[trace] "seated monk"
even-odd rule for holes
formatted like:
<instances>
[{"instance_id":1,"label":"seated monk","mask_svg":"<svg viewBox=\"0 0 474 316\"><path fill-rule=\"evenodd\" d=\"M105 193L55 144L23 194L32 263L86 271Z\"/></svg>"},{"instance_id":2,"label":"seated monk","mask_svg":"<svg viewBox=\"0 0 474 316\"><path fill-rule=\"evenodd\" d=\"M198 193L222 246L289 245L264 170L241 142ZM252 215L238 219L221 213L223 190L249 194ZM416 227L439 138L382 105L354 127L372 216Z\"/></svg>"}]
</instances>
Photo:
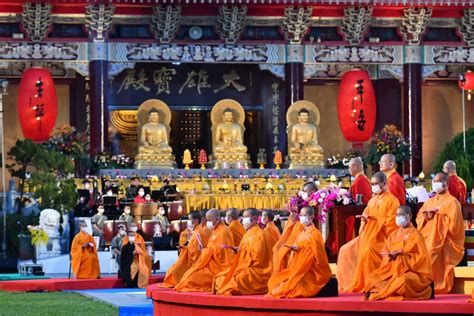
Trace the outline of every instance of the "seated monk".
<instances>
[{"instance_id":1,"label":"seated monk","mask_svg":"<svg viewBox=\"0 0 474 316\"><path fill-rule=\"evenodd\" d=\"M264 210L262 213L261 219L261 223L265 226L264 231L269 241L269 243L272 249L281 236L281 234L277 226L275 225L274 220L275 216L272 210Z\"/></svg>"},{"instance_id":2,"label":"seated monk","mask_svg":"<svg viewBox=\"0 0 474 316\"><path fill-rule=\"evenodd\" d=\"M363 162L360 157L356 157L351 159L349 163L349 171L354 180L351 186L350 190L353 201L357 202L357 196L361 194L362 198L361 203L366 205L372 196L371 185L370 187L370 182L364 173Z\"/></svg>"},{"instance_id":3,"label":"seated monk","mask_svg":"<svg viewBox=\"0 0 474 316\"><path fill-rule=\"evenodd\" d=\"M80 231L74 238L71 247L71 268L73 273L77 279L95 279L100 278L100 272L98 256L97 255L96 244L93 237L87 233L87 224L84 222L80 222L79 227Z\"/></svg>"},{"instance_id":4,"label":"seated monk","mask_svg":"<svg viewBox=\"0 0 474 316\"><path fill-rule=\"evenodd\" d=\"M226 215L225 220L233 236L234 243L233 246L238 247L242 238L246 231L242 225L239 220L239 213L237 209L235 208L230 208L226 211Z\"/></svg>"},{"instance_id":5,"label":"seated monk","mask_svg":"<svg viewBox=\"0 0 474 316\"><path fill-rule=\"evenodd\" d=\"M365 281L365 292L367 300L420 300L432 298L432 287L431 260L422 235L419 232L411 223L412 213L410 207L405 205L398 208L396 214L396 222L398 229L392 232L386 241L382 253L383 259L379 268L369 274Z\"/></svg>"},{"instance_id":6,"label":"seated monk","mask_svg":"<svg viewBox=\"0 0 474 316\"><path fill-rule=\"evenodd\" d=\"M138 233L138 228L137 224L133 222L130 227L130 230L133 234L135 238L134 239L134 243L142 248L145 261L151 272L152 266L152 259L146 250L145 241L143 237ZM122 241L122 245L125 246L129 241L128 234L127 234Z\"/></svg>"},{"instance_id":7,"label":"seated monk","mask_svg":"<svg viewBox=\"0 0 474 316\"><path fill-rule=\"evenodd\" d=\"M231 248L223 248L222 245L233 245L232 235L229 228L221 222L219 211L216 209L210 209L206 214L208 228L212 230L207 247L203 249L198 259L188 271L183 276L181 280L175 287L176 290L182 292L211 292L212 288L213 279L215 275L227 268L231 265L234 254Z\"/></svg>"},{"instance_id":8,"label":"seated monk","mask_svg":"<svg viewBox=\"0 0 474 316\"><path fill-rule=\"evenodd\" d=\"M250 208L244 211L243 218L243 223L246 233L243 237L239 247L233 247L227 244L223 247L230 247L237 253L233 260L232 266L228 268L216 275L214 282L214 292L220 295L243 295L264 294L268 292L267 284L272 272L272 266L271 262L272 256L272 251L267 238L264 232L258 225L258 211L254 208Z\"/></svg>"},{"instance_id":9,"label":"seated monk","mask_svg":"<svg viewBox=\"0 0 474 316\"><path fill-rule=\"evenodd\" d=\"M193 212L188 215L188 229L184 232L190 231L190 236L187 236L183 243L180 237L180 253L178 259L168 270L163 283L163 287L171 288L175 286L179 283L183 276L198 260L202 250L208 245L208 236L200 224L201 220L201 214L198 212Z\"/></svg>"},{"instance_id":10,"label":"seated monk","mask_svg":"<svg viewBox=\"0 0 474 316\"><path fill-rule=\"evenodd\" d=\"M405 205L406 201L406 193L404 181L400 174L396 170L396 157L392 154L384 154L381 158L379 162L380 170L381 172L385 173L388 180L387 184L389 192L393 194L399 201L400 205Z\"/></svg>"},{"instance_id":11,"label":"seated monk","mask_svg":"<svg viewBox=\"0 0 474 316\"><path fill-rule=\"evenodd\" d=\"M435 196L426 201L418 213L416 221L418 229L423 236L429 253L431 257L432 271L433 280L435 285L435 293L450 293L453 287L454 281L454 268L462 259L464 255L464 251L465 233L461 206L457 199L448 192L448 175L442 172L435 175L433 182L433 191L437 193Z\"/></svg>"},{"instance_id":12,"label":"seated monk","mask_svg":"<svg viewBox=\"0 0 474 316\"><path fill-rule=\"evenodd\" d=\"M370 200L362 215L360 217L362 221L359 232L359 236L342 246L339 252L337 263L337 277L339 285L339 290L347 292L362 292L365 286L364 282L369 273L373 271L379 267L382 261L381 252L387 238L396 229L395 218L396 210L400 205L398 200L392 193L388 192L387 185L387 178L383 172L376 172L371 179L372 191L374 195Z\"/></svg>"},{"instance_id":13,"label":"seated monk","mask_svg":"<svg viewBox=\"0 0 474 316\"><path fill-rule=\"evenodd\" d=\"M455 161L449 160L444 163L443 167L443 171L449 175L448 185L448 189L449 193L453 196L462 204L466 204L467 187L466 182L462 178L457 175L456 170L456 166Z\"/></svg>"},{"instance_id":14,"label":"seated monk","mask_svg":"<svg viewBox=\"0 0 474 316\"><path fill-rule=\"evenodd\" d=\"M316 296L331 278L331 271L325 250L322 235L313 223L315 212L312 207L307 206L302 208L300 215L300 221L304 228L297 237L294 244L285 244L284 246L291 250L292 254L290 257L288 267L279 272L273 274L268 283L268 295L277 298L287 298L310 297Z\"/></svg>"},{"instance_id":15,"label":"seated monk","mask_svg":"<svg viewBox=\"0 0 474 316\"><path fill-rule=\"evenodd\" d=\"M290 210L290 214L280 239L278 240L273 249L273 265L274 273L278 272L288 267L288 261L291 251L289 248L284 246L294 244L297 237L304 227L298 219L299 213L298 209L296 208ZM309 181L303 185L303 189L300 193L304 200L308 200L309 197L312 193L317 191L317 187L314 182Z\"/></svg>"},{"instance_id":16,"label":"seated monk","mask_svg":"<svg viewBox=\"0 0 474 316\"><path fill-rule=\"evenodd\" d=\"M143 249L141 244L137 244L135 234L135 233L129 230L127 237L127 243L122 247L120 267L121 275L126 287L133 288L139 287L140 288L146 288L148 284L148 279L151 274L151 270L146 261L146 257L144 257L149 255Z\"/></svg>"}]
</instances>

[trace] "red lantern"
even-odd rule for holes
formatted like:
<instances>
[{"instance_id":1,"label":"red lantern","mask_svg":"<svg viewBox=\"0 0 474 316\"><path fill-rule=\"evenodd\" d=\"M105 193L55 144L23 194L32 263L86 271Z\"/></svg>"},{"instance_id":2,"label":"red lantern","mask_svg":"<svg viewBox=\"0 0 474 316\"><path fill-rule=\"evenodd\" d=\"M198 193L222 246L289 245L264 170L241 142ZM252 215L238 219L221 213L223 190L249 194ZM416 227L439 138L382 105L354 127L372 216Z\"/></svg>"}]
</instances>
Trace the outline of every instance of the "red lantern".
<instances>
[{"instance_id":1,"label":"red lantern","mask_svg":"<svg viewBox=\"0 0 474 316\"><path fill-rule=\"evenodd\" d=\"M32 139L34 141L40 142L48 139L51 132L55 125L57 114L57 98L54 83L51 75L48 70L41 68L32 68L24 71L20 84L18 95L18 113L20 122L24 137Z\"/></svg>"},{"instance_id":2,"label":"red lantern","mask_svg":"<svg viewBox=\"0 0 474 316\"><path fill-rule=\"evenodd\" d=\"M474 72L466 72L463 76L459 81L458 83L460 88L467 92L467 99L470 100L471 100L471 94L473 93L474 87Z\"/></svg>"},{"instance_id":3,"label":"red lantern","mask_svg":"<svg viewBox=\"0 0 474 316\"><path fill-rule=\"evenodd\" d=\"M338 101L337 105L339 124L346 141L361 143L369 140L374 130L376 117L376 101L373 87L369 75L366 71L358 69L354 69L345 73L342 77L338 95Z\"/></svg>"}]
</instances>

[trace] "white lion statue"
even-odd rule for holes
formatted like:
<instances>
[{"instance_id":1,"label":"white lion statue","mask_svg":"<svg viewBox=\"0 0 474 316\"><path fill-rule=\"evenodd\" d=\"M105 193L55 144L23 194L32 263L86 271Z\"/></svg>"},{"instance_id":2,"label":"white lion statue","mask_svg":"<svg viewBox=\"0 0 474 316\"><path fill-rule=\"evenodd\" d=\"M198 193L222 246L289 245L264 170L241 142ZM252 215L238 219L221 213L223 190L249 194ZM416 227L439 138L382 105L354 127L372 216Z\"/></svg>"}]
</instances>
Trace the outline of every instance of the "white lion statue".
<instances>
[{"instance_id":1,"label":"white lion statue","mask_svg":"<svg viewBox=\"0 0 474 316\"><path fill-rule=\"evenodd\" d=\"M60 219L60 213L53 209L44 209L40 214L39 224L38 228L42 229L48 234L49 238L47 245L37 245L37 253L38 259L48 257L57 256L61 254L60 237L59 231Z\"/></svg>"}]
</instances>

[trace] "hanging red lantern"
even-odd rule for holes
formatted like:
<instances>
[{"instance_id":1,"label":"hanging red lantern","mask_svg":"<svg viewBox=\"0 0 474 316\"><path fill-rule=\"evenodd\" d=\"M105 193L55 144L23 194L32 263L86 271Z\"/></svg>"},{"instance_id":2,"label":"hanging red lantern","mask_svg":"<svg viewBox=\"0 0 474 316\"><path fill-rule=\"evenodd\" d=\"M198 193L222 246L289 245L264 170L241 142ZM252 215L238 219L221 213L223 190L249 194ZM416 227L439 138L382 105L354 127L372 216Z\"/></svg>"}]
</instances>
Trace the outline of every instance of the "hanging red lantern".
<instances>
[{"instance_id":1,"label":"hanging red lantern","mask_svg":"<svg viewBox=\"0 0 474 316\"><path fill-rule=\"evenodd\" d=\"M32 68L24 71L20 84L18 95L18 113L20 122L24 137L39 142L44 141L48 139L53 128L54 128L57 116L57 98L54 83L51 75L48 70L41 68Z\"/></svg>"},{"instance_id":2,"label":"hanging red lantern","mask_svg":"<svg viewBox=\"0 0 474 316\"><path fill-rule=\"evenodd\" d=\"M460 88L467 92L467 96L468 100L471 100L471 94L473 93L474 89L474 72L467 71L463 76L462 76L458 82Z\"/></svg>"},{"instance_id":3,"label":"hanging red lantern","mask_svg":"<svg viewBox=\"0 0 474 316\"><path fill-rule=\"evenodd\" d=\"M345 139L350 142L359 143L364 142L369 140L374 130L376 117L376 101L373 87L369 75L366 70L354 69L345 73L342 77L339 89L337 107L339 124Z\"/></svg>"}]
</instances>

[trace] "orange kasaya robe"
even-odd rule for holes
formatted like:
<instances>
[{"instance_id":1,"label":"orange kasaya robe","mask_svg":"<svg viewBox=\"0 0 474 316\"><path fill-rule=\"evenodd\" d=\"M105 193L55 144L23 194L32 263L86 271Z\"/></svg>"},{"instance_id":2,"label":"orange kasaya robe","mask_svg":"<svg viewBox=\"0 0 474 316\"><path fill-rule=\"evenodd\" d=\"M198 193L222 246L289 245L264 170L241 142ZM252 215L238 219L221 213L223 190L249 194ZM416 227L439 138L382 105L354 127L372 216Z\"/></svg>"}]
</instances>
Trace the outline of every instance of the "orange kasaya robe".
<instances>
[{"instance_id":1,"label":"orange kasaya robe","mask_svg":"<svg viewBox=\"0 0 474 316\"><path fill-rule=\"evenodd\" d=\"M137 254L135 255L134 259L130 268L131 279L133 280L138 272L138 279L137 283L139 288L146 288L148 285L148 279L151 274L151 269L148 261L150 257L149 256L146 251L145 252L141 244L135 243L135 250Z\"/></svg>"},{"instance_id":2,"label":"orange kasaya robe","mask_svg":"<svg viewBox=\"0 0 474 316\"><path fill-rule=\"evenodd\" d=\"M461 178L456 175L451 175L449 176L448 185L448 189L449 193L457 199L461 204L465 204L466 202L467 188L465 181Z\"/></svg>"},{"instance_id":3,"label":"orange kasaya robe","mask_svg":"<svg viewBox=\"0 0 474 316\"><path fill-rule=\"evenodd\" d=\"M264 229L264 233L265 233L268 239L271 249L273 249L274 245L277 243L281 236L281 234L278 228L273 221L269 221Z\"/></svg>"},{"instance_id":4,"label":"orange kasaya robe","mask_svg":"<svg viewBox=\"0 0 474 316\"><path fill-rule=\"evenodd\" d=\"M232 266L217 274L214 280L214 292L220 295L242 295L265 294L268 290L267 285L272 273L272 249L269 243L268 238L263 230L259 226L254 226L248 230L243 237L239 247L239 251L233 260Z\"/></svg>"},{"instance_id":5,"label":"orange kasaya robe","mask_svg":"<svg viewBox=\"0 0 474 316\"><path fill-rule=\"evenodd\" d=\"M362 195L362 202L365 206L366 205L372 196L371 186L369 180L364 174L360 173L361 174L356 175L354 182L353 182L350 190L353 201L356 201L357 195L360 194Z\"/></svg>"},{"instance_id":6,"label":"orange kasaya robe","mask_svg":"<svg viewBox=\"0 0 474 316\"><path fill-rule=\"evenodd\" d=\"M136 232L134 233L135 237L135 241L134 242L136 247L137 245L141 247L143 251L143 255L146 263L150 271L151 271L152 267L152 259L148 253L147 252L144 238L138 233ZM122 246L123 246L129 243L128 236L126 235L122 240Z\"/></svg>"},{"instance_id":7,"label":"orange kasaya robe","mask_svg":"<svg viewBox=\"0 0 474 316\"><path fill-rule=\"evenodd\" d=\"M80 231L74 238L72 243L70 255L71 255L71 268L73 273L77 279L95 279L100 278L100 273L99 262L96 248L96 244L93 237L87 233ZM83 248L82 245L86 243L92 243L93 247L88 246Z\"/></svg>"},{"instance_id":8,"label":"orange kasaya robe","mask_svg":"<svg viewBox=\"0 0 474 316\"><path fill-rule=\"evenodd\" d=\"M380 267L368 275L365 281L365 287L364 292L370 292L369 300L420 300L429 299L432 294L432 290L430 286L432 282L431 264L431 260L422 235L417 229L410 224L407 228L400 227L389 236L382 251L386 253L396 251L403 252L392 261L387 255L384 255Z\"/></svg>"},{"instance_id":9,"label":"orange kasaya robe","mask_svg":"<svg viewBox=\"0 0 474 316\"><path fill-rule=\"evenodd\" d=\"M304 228L298 219L293 219L289 217L284 229L283 233L273 248L273 272L276 273L283 270L287 268L289 256L291 252L291 250L283 245L293 245L295 242L299 234Z\"/></svg>"},{"instance_id":10,"label":"orange kasaya robe","mask_svg":"<svg viewBox=\"0 0 474 316\"><path fill-rule=\"evenodd\" d=\"M340 248L337 264L337 277L340 290L350 292L361 292L364 288L364 282L369 273L379 267L382 260L381 252L386 240L392 231L397 228L395 221L396 210L400 205L396 197L391 192L387 192L377 195L373 195L363 213L369 216L367 223L362 222L358 236Z\"/></svg>"},{"instance_id":11,"label":"orange kasaya robe","mask_svg":"<svg viewBox=\"0 0 474 316\"><path fill-rule=\"evenodd\" d=\"M188 243L181 245L185 248L182 248L179 256L177 261L169 268L164 279L162 286L165 287L171 288L175 286L179 283L183 276L192 266L198 260L201 253L200 244L204 247L206 247L208 243L208 236L203 230L202 225L197 225L192 233L192 235Z\"/></svg>"},{"instance_id":12,"label":"orange kasaya robe","mask_svg":"<svg viewBox=\"0 0 474 316\"><path fill-rule=\"evenodd\" d=\"M188 271L183 276L180 282L175 287L176 291L187 292L210 292L212 288L213 279L215 275L227 268L231 265L234 254L232 249L222 247L224 244L230 246L234 244L232 234L229 228L220 222L214 229L209 239L207 247L203 249L198 259Z\"/></svg>"},{"instance_id":13,"label":"orange kasaya robe","mask_svg":"<svg viewBox=\"0 0 474 316\"><path fill-rule=\"evenodd\" d=\"M240 222L239 220L234 220L229 224L229 228L233 236L233 240L234 240L233 246L238 247L246 231L243 226Z\"/></svg>"},{"instance_id":14,"label":"orange kasaya robe","mask_svg":"<svg viewBox=\"0 0 474 316\"><path fill-rule=\"evenodd\" d=\"M435 284L435 293L448 293L452 290L454 281L454 267L462 260L464 253L465 232L460 202L448 193L443 194L438 194L426 201L418 213L416 221L418 229L424 237L425 243L430 254L431 258L433 280ZM439 212L430 220L426 220L423 215L423 210L433 210L438 208Z\"/></svg>"},{"instance_id":15,"label":"orange kasaya robe","mask_svg":"<svg viewBox=\"0 0 474 316\"><path fill-rule=\"evenodd\" d=\"M406 193L404 181L403 179L398 172L394 169L392 169L392 170L385 173L387 177L387 183L388 191L394 195L399 201L400 205L405 205L406 203Z\"/></svg>"},{"instance_id":16,"label":"orange kasaya robe","mask_svg":"<svg viewBox=\"0 0 474 316\"><path fill-rule=\"evenodd\" d=\"M324 247L324 242L321 234L317 228L313 225L304 227L296 239L295 244L299 249L291 254L288 267L273 275L268 282L268 295L277 298L287 298L310 297L316 296L329 280L332 274Z\"/></svg>"},{"instance_id":17,"label":"orange kasaya robe","mask_svg":"<svg viewBox=\"0 0 474 316\"><path fill-rule=\"evenodd\" d=\"M183 246L184 247L188 241L188 235L193 233L187 228L181 232L179 236L179 246Z\"/></svg>"}]
</instances>

